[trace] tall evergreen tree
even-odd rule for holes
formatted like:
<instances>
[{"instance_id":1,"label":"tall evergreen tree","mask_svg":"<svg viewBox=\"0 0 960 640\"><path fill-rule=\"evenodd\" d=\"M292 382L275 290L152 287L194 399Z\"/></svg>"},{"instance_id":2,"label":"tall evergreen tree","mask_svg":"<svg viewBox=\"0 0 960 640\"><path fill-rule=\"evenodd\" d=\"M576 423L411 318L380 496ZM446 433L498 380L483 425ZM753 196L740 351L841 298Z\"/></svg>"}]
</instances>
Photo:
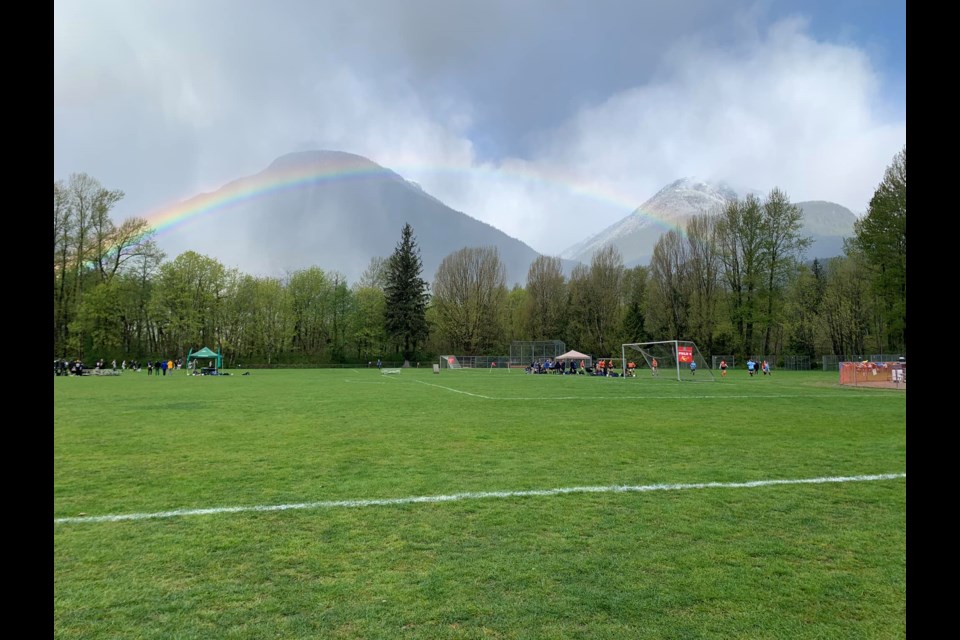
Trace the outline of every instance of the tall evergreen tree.
<instances>
[{"instance_id":1,"label":"tall evergreen tree","mask_svg":"<svg viewBox=\"0 0 960 640\"><path fill-rule=\"evenodd\" d=\"M422 262L410 224L406 223L402 230L402 238L388 262L385 292L386 296L386 306L384 314L385 326L387 333L401 349L405 366L409 366L409 362L418 346L427 339L429 332L426 317L426 309L428 298L428 283L421 278Z\"/></svg>"}]
</instances>

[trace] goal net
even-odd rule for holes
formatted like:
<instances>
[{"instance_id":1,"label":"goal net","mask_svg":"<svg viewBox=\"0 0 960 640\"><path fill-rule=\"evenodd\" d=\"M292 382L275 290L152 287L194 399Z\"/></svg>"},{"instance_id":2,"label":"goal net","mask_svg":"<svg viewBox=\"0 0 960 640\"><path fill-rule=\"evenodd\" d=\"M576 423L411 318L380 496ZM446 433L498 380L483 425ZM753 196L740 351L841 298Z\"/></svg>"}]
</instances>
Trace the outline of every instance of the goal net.
<instances>
[{"instance_id":1,"label":"goal net","mask_svg":"<svg viewBox=\"0 0 960 640\"><path fill-rule=\"evenodd\" d=\"M672 340L666 341L622 344L622 361L628 363L627 377L671 379L681 381L717 381L709 362L704 358L693 341ZM633 368L628 365L632 362L636 364ZM632 377L628 372L632 369L634 373Z\"/></svg>"},{"instance_id":2,"label":"goal net","mask_svg":"<svg viewBox=\"0 0 960 640\"><path fill-rule=\"evenodd\" d=\"M439 365L441 369L462 370L484 370L492 372L498 371L509 372L510 368L510 358L507 356L491 356L441 355L439 358Z\"/></svg>"},{"instance_id":3,"label":"goal net","mask_svg":"<svg viewBox=\"0 0 960 640\"><path fill-rule=\"evenodd\" d=\"M439 358L440 369L461 369L463 368L457 356L453 355L441 355Z\"/></svg>"}]
</instances>

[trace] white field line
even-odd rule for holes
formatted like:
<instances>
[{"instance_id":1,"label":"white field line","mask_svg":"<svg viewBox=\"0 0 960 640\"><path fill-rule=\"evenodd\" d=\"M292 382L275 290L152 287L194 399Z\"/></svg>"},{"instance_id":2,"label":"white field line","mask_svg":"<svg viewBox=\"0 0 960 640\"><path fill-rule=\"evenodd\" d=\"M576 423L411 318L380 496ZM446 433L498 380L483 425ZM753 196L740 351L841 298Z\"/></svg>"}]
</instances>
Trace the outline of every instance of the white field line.
<instances>
[{"instance_id":1,"label":"white field line","mask_svg":"<svg viewBox=\"0 0 960 640\"><path fill-rule=\"evenodd\" d=\"M821 394L813 395L791 394L759 395L748 394L750 395L684 395L656 396L652 395L582 396L512 397L502 397L476 396L493 400L514 401L543 401L566 400L653 400L657 399L670 400L720 400L731 399L735 400L750 399L814 398L834 398L841 397L834 394ZM871 393L844 395L843 398L877 398L878 396Z\"/></svg>"},{"instance_id":2,"label":"white field line","mask_svg":"<svg viewBox=\"0 0 960 640\"><path fill-rule=\"evenodd\" d=\"M668 491L717 488L724 489L749 488L783 485L859 482L900 479L906 477L906 473L890 473L886 474L851 476L839 476L799 479L765 480L741 482L717 482L681 484L627 485L572 487L540 490L497 491L487 492L469 492L447 495L357 500L323 501L277 505L267 505L197 509L186 509L149 513L118 514L114 515L66 517L54 519L54 524L111 522L232 513L363 507L374 506L387 506L422 503L437 503L489 498L535 497L582 493L611 493Z\"/></svg>"},{"instance_id":3,"label":"white field line","mask_svg":"<svg viewBox=\"0 0 960 640\"><path fill-rule=\"evenodd\" d=\"M441 385L424 382L420 380L415 380L415 382L428 386L439 388L445 390L470 396L475 397L486 399L499 399L494 397L468 392L464 391Z\"/></svg>"},{"instance_id":4,"label":"white field line","mask_svg":"<svg viewBox=\"0 0 960 640\"><path fill-rule=\"evenodd\" d=\"M604 395L600 396L592 395L562 396L525 396L503 397L492 396L469 392L443 385L425 382L421 380L414 380L414 382L452 392L489 400L514 401L548 401L571 400L575 401L608 400L652 400L656 399L675 400L719 400L730 399L734 400L751 399L815 398L833 398L840 397L835 394L780 394L758 395L751 394L739 395L685 395L681 396L673 395ZM883 397L870 392L866 393L845 395L841 397L865 398L872 398ZM887 397L902 398L902 396L895 396L891 395Z\"/></svg>"},{"instance_id":5,"label":"white field line","mask_svg":"<svg viewBox=\"0 0 960 640\"><path fill-rule=\"evenodd\" d=\"M489 400L516 401L596 400L646 400L663 399L670 400L731 399L735 400L748 399L817 398L832 398L841 397L835 394L779 394L757 395L752 394L738 395L670 395L666 396L640 395L590 396L586 395L568 396L525 396L503 397L492 396L469 392L443 385L425 382L421 380L413 380L414 382L452 392ZM890 394L885 396L872 392L850 393L842 397L859 398L876 398L880 397L901 398L903 396Z\"/></svg>"}]
</instances>

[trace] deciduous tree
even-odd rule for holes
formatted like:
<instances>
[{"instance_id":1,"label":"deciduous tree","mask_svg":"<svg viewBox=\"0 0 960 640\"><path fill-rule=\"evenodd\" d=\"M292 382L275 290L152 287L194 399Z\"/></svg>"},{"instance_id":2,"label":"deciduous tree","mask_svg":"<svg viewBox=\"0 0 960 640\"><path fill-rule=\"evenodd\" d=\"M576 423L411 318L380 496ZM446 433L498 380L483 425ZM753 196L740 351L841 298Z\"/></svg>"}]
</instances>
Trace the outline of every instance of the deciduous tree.
<instances>
[{"instance_id":1,"label":"deciduous tree","mask_svg":"<svg viewBox=\"0 0 960 640\"><path fill-rule=\"evenodd\" d=\"M433 282L432 304L437 312L438 329L448 340L451 347L457 352L467 354L482 354L488 351L501 335L502 307L506 298L506 267L500 259L498 250L494 247L465 247L445 257L439 266Z\"/></svg>"},{"instance_id":2,"label":"deciduous tree","mask_svg":"<svg viewBox=\"0 0 960 640\"><path fill-rule=\"evenodd\" d=\"M531 264L528 270L526 285L527 297L526 302L527 334L529 340L558 340L563 333L568 310L567 298L568 300L567 284L563 273L561 260L557 257L538 256Z\"/></svg>"},{"instance_id":3,"label":"deciduous tree","mask_svg":"<svg viewBox=\"0 0 960 640\"><path fill-rule=\"evenodd\" d=\"M862 253L872 272L872 286L879 301L878 334L882 336L882 346L895 351L905 351L906 344L906 145L887 168L882 181L871 198L866 215L855 222L853 246Z\"/></svg>"}]
</instances>

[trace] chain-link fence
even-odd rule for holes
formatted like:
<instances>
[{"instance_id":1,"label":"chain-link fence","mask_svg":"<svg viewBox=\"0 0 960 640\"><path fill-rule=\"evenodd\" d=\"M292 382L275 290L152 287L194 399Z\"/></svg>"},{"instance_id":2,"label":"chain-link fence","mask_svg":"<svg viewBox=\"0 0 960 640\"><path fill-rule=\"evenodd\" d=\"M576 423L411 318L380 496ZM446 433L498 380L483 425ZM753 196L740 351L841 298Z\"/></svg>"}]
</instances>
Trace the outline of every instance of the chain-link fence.
<instances>
[{"instance_id":1,"label":"chain-link fence","mask_svg":"<svg viewBox=\"0 0 960 640\"><path fill-rule=\"evenodd\" d=\"M810 356L788 355L790 356L783 356L783 361L782 368L785 370L793 370L797 371L801 370L806 371L811 369L811 360Z\"/></svg>"},{"instance_id":2,"label":"chain-link fence","mask_svg":"<svg viewBox=\"0 0 960 640\"><path fill-rule=\"evenodd\" d=\"M542 362L548 359L552 359L567 352L565 342L557 340L550 340L548 341L512 341L511 346L509 362L515 366L520 365L524 366L528 365L532 362Z\"/></svg>"}]
</instances>

